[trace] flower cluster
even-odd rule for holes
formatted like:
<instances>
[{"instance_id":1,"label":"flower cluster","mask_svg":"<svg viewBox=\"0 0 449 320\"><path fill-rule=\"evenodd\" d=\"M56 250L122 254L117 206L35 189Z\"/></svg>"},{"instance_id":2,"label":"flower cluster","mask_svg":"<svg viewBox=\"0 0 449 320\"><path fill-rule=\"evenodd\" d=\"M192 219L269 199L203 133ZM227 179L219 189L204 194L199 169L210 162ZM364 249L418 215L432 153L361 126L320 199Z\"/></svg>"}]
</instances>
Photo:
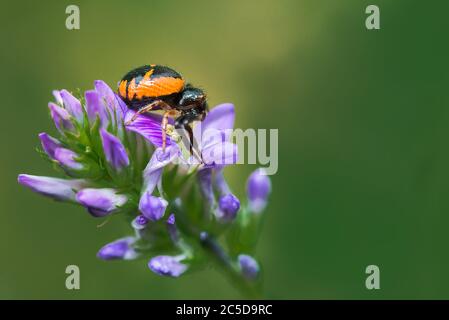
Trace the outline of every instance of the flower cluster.
<instances>
[{"instance_id":1,"label":"flower cluster","mask_svg":"<svg viewBox=\"0 0 449 320\"><path fill-rule=\"evenodd\" d=\"M265 208L271 188L269 179L260 168L252 173L247 182L247 200L242 203L232 192L224 177L223 171L226 166L236 163L238 147L229 141L229 131L234 125L234 108L232 104L222 104L212 109L201 124L194 128L197 157L192 156L186 147L182 132L176 132L171 124L166 149L162 148L161 116L154 114L142 114L129 123L130 119L135 115L104 81L95 81L94 90L86 91L84 97L77 98L65 90L53 91L55 102L49 102L50 115L58 132L57 138L45 133L40 133L41 153L65 178L46 177L24 174L18 176L19 183L38 193L57 200L76 203L84 207L91 216L98 217L125 216L130 226L130 235L107 244L99 250L97 256L104 260L147 258L149 269L159 275L175 277L205 266L214 260L232 274L248 281L253 281L261 276L259 265L252 256L262 217L261 213Z\"/></svg>"}]
</instances>

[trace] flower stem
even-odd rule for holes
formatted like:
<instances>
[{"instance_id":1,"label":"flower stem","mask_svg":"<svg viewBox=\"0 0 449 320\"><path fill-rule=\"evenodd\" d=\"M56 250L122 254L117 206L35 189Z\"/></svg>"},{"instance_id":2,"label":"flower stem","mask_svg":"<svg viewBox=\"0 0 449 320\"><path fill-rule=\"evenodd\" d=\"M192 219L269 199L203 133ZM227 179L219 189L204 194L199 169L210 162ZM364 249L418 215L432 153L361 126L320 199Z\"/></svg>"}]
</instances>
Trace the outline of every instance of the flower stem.
<instances>
[{"instance_id":1,"label":"flower stem","mask_svg":"<svg viewBox=\"0 0 449 320\"><path fill-rule=\"evenodd\" d=\"M247 280L234 266L229 256L220 245L217 240L210 235L206 232L200 232L200 240L203 247L211 256L215 259L216 263L225 274L231 282L241 293L244 298L257 299L262 298L262 294L260 291L261 288L260 281L255 282Z\"/></svg>"}]
</instances>

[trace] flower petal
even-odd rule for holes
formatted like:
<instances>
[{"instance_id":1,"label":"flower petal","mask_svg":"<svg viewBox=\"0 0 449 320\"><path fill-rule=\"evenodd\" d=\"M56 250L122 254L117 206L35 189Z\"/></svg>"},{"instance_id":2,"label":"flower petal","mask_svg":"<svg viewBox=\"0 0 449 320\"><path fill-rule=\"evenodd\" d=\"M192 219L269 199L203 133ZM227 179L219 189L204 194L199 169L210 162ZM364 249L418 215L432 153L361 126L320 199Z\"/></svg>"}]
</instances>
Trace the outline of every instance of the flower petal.
<instances>
[{"instance_id":1,"label":"flower petal","mask_svg":"<svg viewBox=\"0 0 449 320\"><path fill-rule=\"evenodd\" d=\"M122 99L118 94L114 93L115 99L116 97L117 102L122 114L122 119L124 119L126 114L128 110L128 108L124 101Z\"/></svg>"},{"instance_id":2,"label":"flower petal","mask_svg":"<svg viewBox=\"0 0 449 320\"><path fill-rule=\"evenodd\" d=\"M167 147L164 153L161 147L156 149L153 154L143 173L144 183L144 192L151 194L158 183L161 177L163 167L175 161L180 155L180 151L177 145L173 143L173 145Z\"/></svg>"},{"instance_id":3,"label":"flower petal","mask_svg":"<svg viewBox=\"0 0 449 320\"><path fill-rule=\"evenodd\" d=\"M136 251L132 248L132 244L135 242L135 238L131 237L127 237L125 238L119 239L104 246L97 252L97 257L104 260L112 260L121 259L128 260L135 259L138 255Z\"/></svg>"},{"instance_id":4,"label":"flower petal","mask_svg":"<svg viewBox=\"0 0 449 320\"><path fill-rule=\"evenodd\" d=\"M264 169L260 168L252 173L249 177L247 183L247 198L248 196L250 210L255 213L259 213L265 209L267 202L268 197L271 191L271 182L269 178L266 174Z\"/></svg>"},{"instance_id":5,"label":"flower petal","mask_svg":"<svg viewBox=\"0 0 449 320\"><path fill-rule=\"evenodd\" d=\"M127 154L125 148L119 139L105 130L101 128L100 133L104 152L106 160L111 166L113 168L118 171L128 166L130 162Z\"/></svg>"},{"instance_id":6,"label":"flower petal","mask_svg":"<svg viewBox=\"0 0 449 320\"><path fill-rule=\"evenodd\" d=\"M71 117L70 115L66 110L59 106L51 102L48 105L48 106L50 110L51 116L57 129L62 133L64 133L64 131L72 131L74 130L74 126L71 121Z\"/></svg>"},{"instance_id":7,"label":"flower petal","mask_svg":"<svg viewBox=\"0 0 449 320\"><path fill-rule=\"evenodd\" d=\"M162 276L178 277L187 270L187 265L181 263L179 257L167 256L162 255L154 257L150 260L148 265L151 270L155 273Z\"/></svg>"},{"instance_id":8,"label":"flower petal","mask_svg":"<svg viewBox=\"0 0 449 320\"><path fill-rule=\"evenodd\" d=\"M180 151L177 145L175 144L170 146L169 146L165 149L165 153L161 148L157 148L154 152L146 168L145 169L144 174L145 176L145 172L149 172L162 168L171 163L178 157L180 156Z\"/></svg>"},{"instance_id":9,"label":"flower petal","mask_svg":"<svg viewBox=\"0 0 449 320\"><path fill-rule=\"evenodd\" d=\"M89 120L91 124L95 122L97 114L100 120L101 126L103 128L107 127L108 121L108 115L103 102L98 92L93 90L90 90L85 92L86 105L86 109Z\"/></svg>"},{"instance_id":10,"label":"flower petal","mask_svg":"<svg viewBox=\"0 0 449 320\"><path fill-rule=\"evenodd\" d=\"M23 174L18 175L18 182L23 185L38 193L52 198L57 200L66 201L76 201L76 192L81 189L88 185L87 181L80 179L69 180L50 177L38 176Z\"/></svg>"},{"instance_id":11,"label":"flower petal","mask_svg":"<svg viewBox=\"0 0 449 320\"><path fill-rule=\"evenodd\" d=\"M84 117L83 110L80 101L77 99L70 93L66 90L64 89L59 92L61 97L63 101L64 107L77 121L81 123L83 121Z\"/></svg>"},{"instance_id":12,"label":"flower petal","mask_svg":"<svg viewBox=\"0 0 449 320\"><path fill-rule=\"evenodd\" d=\"M168 206L168 202L164 199L160 197L156 197L147 192L145 192L140 199L139 205L139 209L142 214L148 219L152 221L156 221L162 218L165 212L166 207Z\"/></svg>"},{"instance_id":13,"label":"flower petal","mask_svg":"<svg viewBox=\"0 0 449 320\"><path fill-rule=\"evenodd\" d=\"M235 117L234 105L230 103L223 103L210 110L206 116L203 122L197 125L194 130L196 139L206 132L208 130L218 130L226 133L226 137L225 140L228 140L231 132L234 127Z\"/></svg>"},{"instance_id":14,"label":"flower petal","mask_svg":"<svg viewBox=\"0 0 449 320\"><path fill-rule=\"evenodd\" d=\"M59 90L53 90L52 93L58 105L63 106L63 101Z\"/></svg>"},{"instance_id":15,"label":"flower petal","mask_svg":"<svg viewBox=\"0 0 449 320\"><path fill-rule=\"evenodd\" d=\"M64 148L57 148L55 151L54 156L55 160L56 160L64 167L74 170L81 170L84 168L83 164L79 162L75 159L79 158L78 154L68 149Z\"/></svg>"},{"instance_id":16,"label":"flower petal","mask_svg":"<svg viewBox=\"0 0 449 320\"><path fill-rule=\"evenodd\" d=\"M107 188L102 188L98 189L92 188L87 188L79 191L76 195L76 200L81 204L86 207L91 214L96 217L100 217L108 215L116 211L117 208L123 205L128 201L128 197L126 195L120 194L115 189Z\"/></svg>"},{"instance_id":17,"label":"flower petal","mask_svg":"<svg viewBox=\"0 0 449 320\"><path fill-rule=\"evenodd\" d=\"M122 109L121 99L118 99L114 92L104 81L100 80L96 80L94 83L95 89L98 93L101 98L105 100L107 108L109 109L111 115L116 115L116 120L122 119L126 109Z\"/></svg>"},{"instance_id":18,"label":"flower petal","mask_svg":"<svg viewBox=\"0 0 449 320\"><path fill-rule=\"evenodd\" d=\"M224 143L219 143L208 147L202 151L202 157L206 167L212 167L224 165L228 165L237 163L238 157L237 145L229 142L222 142Z\"/></svg>"},{"instance_id":19,"label":"flower petal","mask_svg":"<svg viewBox=\"0 0 449 320\"><path fill-rule=\"evenodd\" d=\"M54 138L47 134L48 133L43 132L38 135L43 149L47 154L50 158L54 159L54 154L56 149L60 147L61 147L61 145L60 141Z\"/></svg>"},{"instance_id":20,"label":"flower petal","mask_svg":"<svg viewBox=\"0 0 449 320\"><path fill-rule=\"evenodd\" d=\"M162 147L162 128L161 126L162 116L155 114L139 114L135 120L127 125L126 129L137 133L141 135L146 139L150 141L154 146L158 147ZM125 117L125 123L130 121L136 112L132 110L128 110ZM172 145L172 141L169 136L167 136L166 143L167 146ZM169 123L173 123L173 119L169 119Z\"/></svg>"},{"instance_id":21,"label":"flower petal","mask_svg":"<svg viewBox=\"0 0 449 320\"><path fill-rule=\"evenodd\" d=\"M132 222L131 224L134 229L137 230L141 230L145 228L149 221L144 215L138 215Z\"/></svg>"}]
</instances>

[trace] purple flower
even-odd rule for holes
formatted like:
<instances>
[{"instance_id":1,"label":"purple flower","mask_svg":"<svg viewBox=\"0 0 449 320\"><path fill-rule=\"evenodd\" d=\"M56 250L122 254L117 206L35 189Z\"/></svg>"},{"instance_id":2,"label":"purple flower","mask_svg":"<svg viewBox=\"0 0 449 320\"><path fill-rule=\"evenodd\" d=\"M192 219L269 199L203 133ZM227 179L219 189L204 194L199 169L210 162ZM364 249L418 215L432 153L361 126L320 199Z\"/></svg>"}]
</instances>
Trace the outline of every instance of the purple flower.
<instances>
[{"instance_id":1,"label":"purple flower","mask_svg":"<svg viewBox=\"0 0 449 320\"><path fill-rule=\"evenodd\" d=\"M88 117L90 123L93 124L98 116L99 118L101 127L106 128L109 122L108 114L105 108L104 104L100 95L97 91L93 90L85 91L86 109Z\"/></svg>"},{"instance_id":2,"label":"purple flower","mask_svg":"<svg viewBox=\"0 0 449 320\"><path fill-rule=\"evenodd\" d=\"M162 256L157 256L151 259L148 264L149 268L155 273L162 276L178 277L182 274L187 270L187 265L180 262L185 257L181 256L170 256L160 255Z\"/></svg>"},{"instance_id":3,"label":"purple flower","mask_svg":"<svg viewBox=\"0 0 449 320\"><path fill-rule=\"evenodd\" d=\"M56 149L62 146L59 140L56 139L44 132L39 134L39 138L43 149L46 153L51 159L54 159Z\"/></svg>"},{"instance_id":4,"label":"purple flower","mask_svg":"<svg viewBox=\"0 0 449 320\"><path fill-rule=\"evenodd\" d=\"M66 110L59 106L51 102L48 105L48 106L50 110L51 116L57 129L62 133L64 133L64 131L72 131L74 130L74 126L72 122L71 121L71 116Z\"/></svg>"},{"instance_id":5,"label":"purple flower","mask_svg":"<svg viewBox=\"0 0 449 320\"><path fill-rule=\"evenodd\" d=\"M76 160L79 156L78 154L68 149L64 148L56 148L54 152L54 159L58 161L64 168L72 170L82 170L84 167L84 165Z\"/></svg>"},{"instance_id":6,"label":"purple flower","mask_svg":"<svg viewBox=\"0 0 449 320\"><path fill-rule=\"evenodd\" d=\"M62 89L59 93L60 96L63 102L64 107L79 123L83 123L84 117L83 109L79 100L77 99L70 93L66 90Z\"/></svg>"},{"instance_id":7,"label":"purple flower","mask_svg":"<svg viewBox=\"0 0 449 320\"><path fill-rule=\"evenodd\" d=\"M168 202L164 199L160 197L156 197L151 195L150 193L146 192L141 196L139 204L139 209L142 214L148 219L152 221L156 221L162 218L165 212Z\"/></svg>"},{"instance_id":8,"label":"purple flower","mask_svg":"<svg viewBox=\"0 0 449 320\"><path fill-rule=\"evenodd\" d=\"M125 148L119 139L102 128L100 131L103 147L104 152L106 159L110 166L116 170L116 171L120 171L124 168L128 166L130 162L127 154Z\"/></svg>"},{"instance_id":9,"label":"purple flower","mask_svg":"<svg viewBox=\"0 0 449 320\"><path fill-rule=\"evenodd\" d=\"M132 225L135 230L141 230L145 228L149 221L146 217L142 215L138 215L132 222Z\"/></svg>"},{"instance_id":10,"label":"purple flower","mask_svg":"<svg viewBox=\"0 0 449 320\"><path fill-rule=\"evenodd\" d=\"M121 259L128 260L135 259L138 255L136 251L131 247L136 240L132 237L127 237L115 241L111 243L107 244L100 249L97 254L97 257L104 260L112 260Z\"/></svg>"},{"instance_id":11,"label":"purple flower","mask_svg":"<svg viewBox=\"0 0 449 320\"><path fill-rule=\"evenodd\" d=\"M271 181L265 173L264 169L261 168L254 171L249 177L247 183L247 194L249 202L249 207L252 212L256 213L260 213L265 209L267 202L268 197L271 191Z\"/></svg>"},{"instance_id":12,"label":"purple flower","mask_svg":"<svg viewBox=\"0 0 449 320\"><path fill-rule=\"evenodd\" d=\"M40 194L53 198L57 200L66 201L76 201L76 192L81 189L87 186L87 182L81 179L71 180L54 178L50 177L36 176L24 174L20 174L18 177L18 182L23 185Z\"/></svg>"},{"instance_id":13,"label":"purple flower","mask_svg":"<svg viewBox=\"0 0 449 320\"><path fill-rule=\"evenodd\" d=\"M252 280L256 279L259 273L260 269L260 268L256 260L250 256L244 254L240 254L238 257L238 262L242 273L244 277L250 280Z\"/></svg>"},{"instance_id":14,"label":"purple flower","mask_svg":"<svg viewBox=\"0 0 449 320\"><path fill-rule=\"evenodd\" d=\"M219 203L218 218L224 221L231 221L236 217L237 213L240 208L240 203L239 199L232 194L228 194L221 197L220 196Z\"/></svg>"},{"instance_id":15,"label":"purple flower","mask_svg":"<svg viewBox=\"0 0 449 320\"><path fill-rule=\"evenodd\" d=\"M128 201L128 197L122 194L118 194L117 190L109 188L96 189L94 188L87 188L79 191L76 195L76 200L81 204L86 207L89 213L96 217L102 217L110 214L116 212L118 208L122 206Z\"/></svg>"}]
</instances>

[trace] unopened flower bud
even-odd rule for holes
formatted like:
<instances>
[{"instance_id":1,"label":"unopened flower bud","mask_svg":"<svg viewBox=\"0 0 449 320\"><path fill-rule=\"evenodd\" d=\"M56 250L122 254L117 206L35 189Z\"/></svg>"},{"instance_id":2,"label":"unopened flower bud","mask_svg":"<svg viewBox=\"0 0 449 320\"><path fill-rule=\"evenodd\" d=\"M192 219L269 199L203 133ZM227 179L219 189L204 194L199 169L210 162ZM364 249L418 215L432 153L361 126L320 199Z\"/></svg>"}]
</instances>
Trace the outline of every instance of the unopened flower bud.
<instances>
[{"instance_id":1,"label":"unopened flower bud","mask_svg":"<svg viewBox=\"0 0 449 320\"><path fill-rule=\"evenodd\" d=\"M116 212L118 208L122 206L128 201L128 197L122 194L118 194L115 189L106 188L98 189L91 188L83 189L77 193L76 198L79 203L86 207L89 213L96 217L102 217L110 214Z\"/></svg>"},{"instance_id":2,"label":"unopened flower bud","mask_svg":"<svg viewBox=\"0 0 449 320\"><path fill-rule=\"evenodd\" d=\"M267 202L268 197L271 191L271 182L269 178L265 173L264 169L256 169L249 177L247 183L247 195L248 197L250 210L255 213L260 213L265 209Z\"/></svg>"},{"instance_id":3,"label":"unopened flower bud","mask_svg":"<svg viewBox=\"0 0 449 320\"><path fill-rule=\"evenodd\" d=\"M142 196L139 203L139 210L144 216L150 220L154 221L158 220L162 218L165 212L168 202L164 199L160 197L153 196L146 191Z\"/></svg>"},{"instance_id":4,"label":"unopened flower bud","mask_svg":"<svg viewBox=\"0 0 449 320\"><path fill-rule=\"evenodd\" d=\"M250 280L252 280L256 279L259 273L260 269L259 265L255 259L248 255L242 254L238 255L238 260L241 271L244 277Z\"/></svg>"},{"instance_id":5,"label":"unopened flower bud","mask_svg":"<svg viewBox=\"0 0 449 320\"><path fill-rule=\"evenodd\" d=\"M219 203L218 214L218 218L224 221L231 221L235 218L237 213L240 208L240 202L238 198L232 194L228 194L221 197L220 196Z\"/></svg>"},{"instance_id":6,"label":"unopened flower bud","mask_svg":"<svg viewBox=\"0 0 449 320\"><path fill-rule=\"evenodd\" d=\"M136 251L132 248L132 244L136 241L133 237L127 237L115 241L111 243L107 244L100 249L97 254L97 257L104 260L114 260L119 259L128 260L135 259L138 255Z\"/></svg>"},{"instance_id":7,"label":"unopened flower bud","mask_svg":"<svg viewBox=\"0 0 449 320\"><path fill-rule=\"evenodd\" d=\"M157 256L151 259L148 264L149 268L155 273L162 276L178 277L187 270L187 265L180 262L184 257L182 256L167 256L161 255L163 256Z\"/></svg>"}]
</instances>

